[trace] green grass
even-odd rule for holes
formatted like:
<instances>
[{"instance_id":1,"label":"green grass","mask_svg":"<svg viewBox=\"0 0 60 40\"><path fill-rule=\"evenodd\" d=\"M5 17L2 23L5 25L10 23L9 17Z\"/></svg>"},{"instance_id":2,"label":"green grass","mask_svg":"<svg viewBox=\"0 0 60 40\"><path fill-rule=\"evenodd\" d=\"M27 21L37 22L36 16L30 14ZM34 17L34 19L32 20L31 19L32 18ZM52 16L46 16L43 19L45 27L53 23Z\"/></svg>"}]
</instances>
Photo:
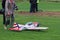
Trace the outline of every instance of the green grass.
<instances>
[{"instance_id":1,"label":"green grass","mask_svg":"<svg viewBox=\"0 0 60 40\"><path fill-rule=\"evenodd\" d=\"M38 4L39 12L40 10L47 11L60 11L60 2L43 2L43 1ZM29 11L30 9L30 3L25 1L26 2L19 2L21 1L17 2L16 3L19 9L19 11ZM1 7L1 1L0 3L0 9Z\"/></svg>"},{"instance_id":2,"label":"green grass","mask_svg":"<svg viewBox=\"0 0 60 40\"><path fill-rule=\"evenodd\" d=\"M60 2L55 3L57 2L41 2L38 4L39 12L40 10L47 11L60 11ZM30 3L28 2L23 2L19 3L18 1L17 5L18 3L18 7L20 11L29 11L30 9Z\"/></svg>"},{"instance_id":3,"label":"green grass","mask_svg":"<svg viewBox=\"0 0 60 40\"><path fill-rule=\"evenodd\" d=\"M43 9L45 11L60 11L60 7L59 9L60 5L60 2L55 3L57 2L47 2L49 3L45 2L46 3L41 2L39 5L39 8L40 6L42 10Z\"/></svg>"},{"instance_id":4,"label":"green grass","mask_svg":"<svg viewBox=\"0 0 60 40\"><path fill-rule=\"evenodd\" d=\"M0 21L1 22L0 25L0 40L60 40L60 31L59 33L60 25L60 18L59 17L47 16L33 16L31 15L27 16L16 14L16 18L15 19L17 20L14 20L18 23L25 24L27 22L31 22L29 21L33 22L36 21L42 24L41 26L48 26L50 28L48 30L44 32L42 31L27 31L17 32L6 30L3 29L2 19L2 15L0 15L1 20Z\"/></svg>"},{"instance_id":5,"label":"green grass","mask_svg":"<svg viewBox=\"0 0 60 40\"><path fill-rule=\"evenodd\" d=\"M0 40L60 40L60 31L59 33L60 27L60 15L59 17L55 16L41 16L27 15L28 16L16 14L15 17L15 21L18 23L25 24L27 22L31 22L29 21L34 22L35 21L41 23L41 26L46 26L50 28L48 30L44 32L40 31L27 31L17 32L6 30L3 29L3 25L2 20L3 22L2 18L3 19L1 14L0 16ZM44 2L40 2L39 5L39 9L40 11L40 6L42 10L47 11L60 11L60 7L59 9L60 5L60 3L50 3ZM29 11L29 5L26 4L30 4L28 2L22 3L23 2L19 3L18 1L17 5L18 3L18 7L20 11ZM0 7L1 9L1 5Z\"/></svg>"}]
</instances>

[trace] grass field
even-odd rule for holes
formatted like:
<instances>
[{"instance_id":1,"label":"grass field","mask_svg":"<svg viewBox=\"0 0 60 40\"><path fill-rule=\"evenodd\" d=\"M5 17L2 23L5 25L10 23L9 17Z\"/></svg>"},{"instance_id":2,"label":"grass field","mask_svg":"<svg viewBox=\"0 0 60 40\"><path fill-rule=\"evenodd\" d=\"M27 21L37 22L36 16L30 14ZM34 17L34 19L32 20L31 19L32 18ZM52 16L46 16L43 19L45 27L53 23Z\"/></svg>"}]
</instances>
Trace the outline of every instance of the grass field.
<instances>
[{"instance_id":1,"label":"grass field","mask_svg":"<svg viewBox=\"0 0 60 40\"><path fill-rule=\"evenodd\" d=\"M16 15L15 16L16 18L15 18L16 20L15 21L22 24L25 24L27 22L31 21L32 22L36 21L42 24L41 26L48 26L50 28L46 31L44 33L43 31L22 31L22 32L14 32L14 31L5 30L3 29L3 24L2 24L2 15L0 15L0 18L1 20L0 20L0 40L60 40L60 32L59 31L60 30L60 16L35 16L34 15L32 16L32 15L28 15L26 16L26 15L20 15L16 13ZM42 2L39 4L39 11L41 6L41 9L45 11L60 11L60 8L59 7L60 7L60 3L47 3L45 2L45 3ZM17 3L20 10L20 11L29 11L29 5L26 5L30 3L21 3L21 4ZM22 5L23 4L23 5ZM25 6L26 6L26 7Z\"/></svg>"},{"instance_id":2,"label":"grass field","mask_svg":"<svg viewBox=\"0 0 60 40\"><path fill-rule=\"evenodd\" d=\"M60 11L60 2L55 3L57 2L40 2L38 5L39 10L48 11ZM17 5L18 4L20 10L23 11L29 11L30 6L29 2L23 2L19 3L18 1Z\"/></svg>"}]
</instances>

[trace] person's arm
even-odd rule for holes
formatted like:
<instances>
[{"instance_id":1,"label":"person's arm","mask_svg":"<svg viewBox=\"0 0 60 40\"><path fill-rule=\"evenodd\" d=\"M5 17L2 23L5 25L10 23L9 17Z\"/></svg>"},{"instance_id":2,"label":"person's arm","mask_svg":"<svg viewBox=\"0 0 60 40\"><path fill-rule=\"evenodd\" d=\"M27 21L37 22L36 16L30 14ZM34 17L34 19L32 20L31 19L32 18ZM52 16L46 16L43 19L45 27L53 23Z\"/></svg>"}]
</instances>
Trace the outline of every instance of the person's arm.
<instances>
[{"instance_id":1,"label":"person's arm","mask_svg":"<svg viewBox=\"0 0 60 40\"><path fill-rule=\"evenodd\" d=\"M8 10L8 0L6 0L5 5L5 16L7 14Z\"/></svg>"},{"instance_id":2,"label":"person's arm","mask_svg":"<svg viewBox=\"0 0 60 40\"><path fill-rule=\"evenodd\" d=\"M14 3L14 9L17 10L18 10L18 6Z\"/></svg>"},{"instance_id":3,"label":"person's arm","mask_svg":"<svg viewBox=\"0 0 60 40\"><path fill-rule=\"evenodd\" d=\"M16 10L18 10L18 6L16 5L14 0L13 1L15 11Z\"/></svg>"},{"instance_id":4,"label":"person's arm","mask_svg":"<svg viewBox=\"0 0 60 40\"><path fill-rule=\"evenodd\" d=\"M5 4L6 0L2 0L2 9L5 9Z\"/></svg>"}]
</instances>

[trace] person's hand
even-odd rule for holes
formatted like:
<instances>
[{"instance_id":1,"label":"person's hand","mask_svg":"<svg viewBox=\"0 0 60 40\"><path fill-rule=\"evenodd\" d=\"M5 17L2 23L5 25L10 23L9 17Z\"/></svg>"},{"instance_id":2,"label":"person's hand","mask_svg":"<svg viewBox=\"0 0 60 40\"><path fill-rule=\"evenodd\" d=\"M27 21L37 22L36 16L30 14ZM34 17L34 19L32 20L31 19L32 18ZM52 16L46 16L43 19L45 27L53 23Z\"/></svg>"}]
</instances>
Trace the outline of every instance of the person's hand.
<instances>
[{"instance_id":1,"label":"person's hand","mask_svg":"<svg viewBox=\"0 0 60 40\"><path fill-rule=\"evenodd\" d=\"M10 16L10 13L6 14L9 16Z\"/></svg>"},{"instance_id":2,"label":"person's hand","mask_svg":"<svg viewBox=\"0 0 60 40\"><path fill-rule=\"evenodd\" d=\"M9 18L10 14L9 11L6 16L8 16Z\"/></svg>"},{"instance_id":3,"label":"person's hand","mask_svg":"<svg viewBox=\"0 0 60 40\"><path fill-rule=\"evenodd\" d=\"M16 5L15 10L18 10L18 7Z\"/></svg>"}]
</instances>

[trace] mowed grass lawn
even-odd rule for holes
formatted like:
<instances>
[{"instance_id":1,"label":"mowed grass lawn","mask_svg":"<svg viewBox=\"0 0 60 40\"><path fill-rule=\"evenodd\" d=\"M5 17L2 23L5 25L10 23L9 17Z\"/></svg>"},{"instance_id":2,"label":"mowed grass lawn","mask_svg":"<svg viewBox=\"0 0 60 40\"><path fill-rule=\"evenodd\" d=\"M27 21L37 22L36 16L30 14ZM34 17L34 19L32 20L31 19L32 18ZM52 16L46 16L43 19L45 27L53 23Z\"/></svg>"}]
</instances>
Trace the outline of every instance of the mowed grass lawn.
<instances>
[{"instance_id":1,"label":"mowed grass lawn","mask_svg":"<svg viewBox=\"0 0 60 40\"><path fill-rule=\"evenodd\" d=\"M22 31L22 32L14 32L14 31L5 30L3 29L3 24L2 21L4 21L2 20L3 18L2 18L2 15L0 15L0 40L60 40L60 31L59 30L60 30L60 16L34 16L34 15L27 15L27 16L26 15L20 15L16 13L15 15L15 20L17 23L25 24L26 22L30 22L31 21L31 22L34 22L35 21L41 23L41 26L46 26L50 28L47 31L43 32L43 31ZM49 10L49 11L58 11L59 9L58 7L60 6L60 4L59 3L51 3L51 4L49 3L49 5L47 3L43 3L41 2L41 4L40 5L43 5L41 7L44 10L48 11ZM22 5L22 3L21 4L17 3L20 10L21 9L21 11L29 11L28 7L29 8L29 6L23 7L28 4L27 3ZM57 6L55 8L53 6ZM53 7L53 8L50 8L50 7ZM55 9L56 8L56 10ZM22 5L22 6L21 5ZM50 6L49 6L50 5ZM44 7L45 6L45 7ZM48 6L49 6L49 7ZM27 8L27 9L26 8ZM49 9L48 9L49 8ZM26 9L26 10L25 9Z\"/></svg>"},{"instance_id":2,"label":"mowed grass lawn","mask_svg":"<svg viewBox=\"0 0 60 40\"><path fill-rule=\"evenodd\" d=\"M38 4L39 12L40 10L47 11L60 11L60 2L41 2ZM20 2L22 3L17 2L19 10L22 11L29 11L30 9L30 3L28 2Z\"/></svg>"}]
</instances>

